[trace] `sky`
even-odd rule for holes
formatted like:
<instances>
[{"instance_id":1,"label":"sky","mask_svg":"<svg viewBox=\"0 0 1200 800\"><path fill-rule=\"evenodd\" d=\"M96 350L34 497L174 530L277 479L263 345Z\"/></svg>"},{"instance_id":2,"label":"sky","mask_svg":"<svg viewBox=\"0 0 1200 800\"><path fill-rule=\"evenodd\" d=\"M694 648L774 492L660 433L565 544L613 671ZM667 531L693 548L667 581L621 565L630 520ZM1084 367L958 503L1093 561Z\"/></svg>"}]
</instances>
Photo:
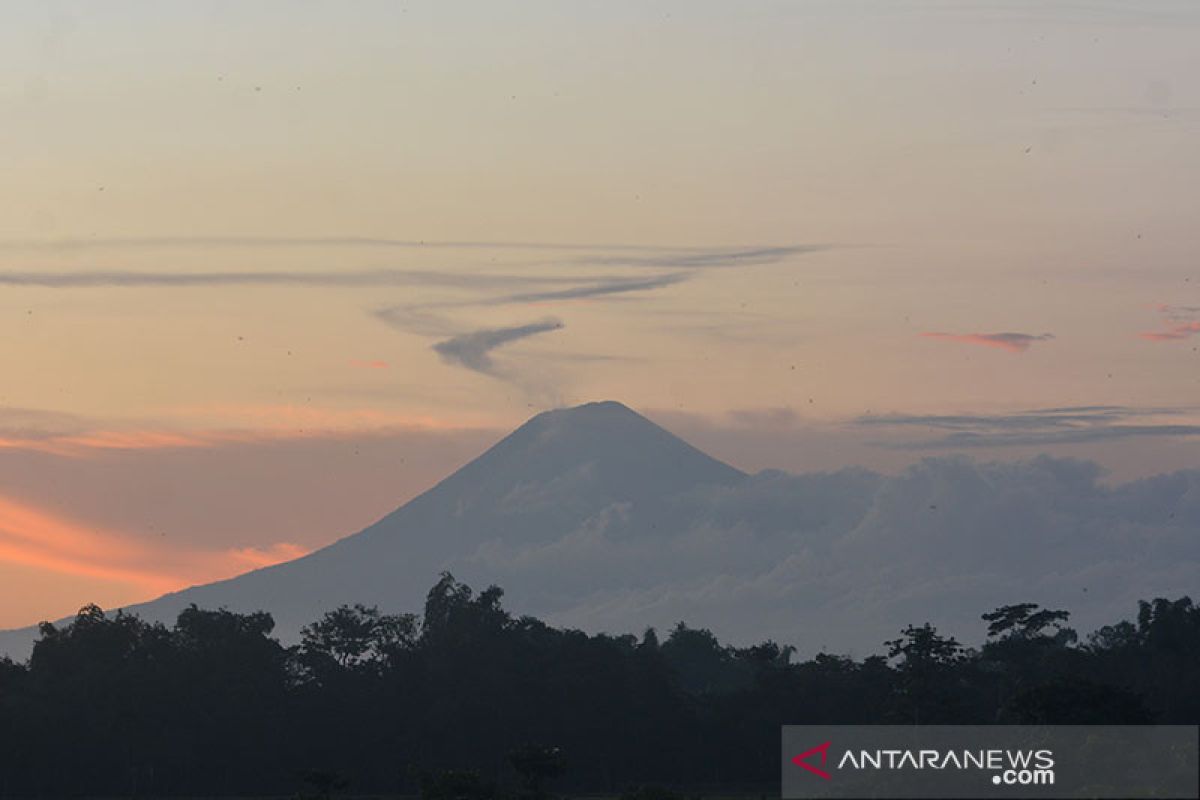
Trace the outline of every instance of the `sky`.
<instances>
[{"instance_id":1,"label":"sky","mask_svg":"<svg viewBox=\"0 0 1200 800\"><path fill-rule=\"evenodd\" d=\"M827 470L856 465L893 473L931 454L1026 460L1042 453L1097 461L1112 481L1138 478L1200 464L1200 228L1200 11L1192 2L958 2L919 0L801 2L260 2L9 2L0 13L0 570L0 627L63 616L88 601L115 606L293 557L359 529L456 469L536 411L592 400L619 399L740 469Z\"/></svg>"}]
</instances>

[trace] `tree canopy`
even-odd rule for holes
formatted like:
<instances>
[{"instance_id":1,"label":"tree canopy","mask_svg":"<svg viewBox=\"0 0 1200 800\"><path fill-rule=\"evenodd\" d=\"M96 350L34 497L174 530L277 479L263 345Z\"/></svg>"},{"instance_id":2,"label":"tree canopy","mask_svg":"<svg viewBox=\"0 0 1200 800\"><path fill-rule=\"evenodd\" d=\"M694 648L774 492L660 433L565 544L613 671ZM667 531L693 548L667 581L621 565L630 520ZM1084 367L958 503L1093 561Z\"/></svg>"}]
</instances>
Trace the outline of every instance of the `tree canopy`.
<instances>
[{"instance_id":1,"label":"tree canopy","mask_svg":"<svg viewBox=\"0 0 1200 800\"><path fill-rule=\"evenodd\" d=\"M1188 598L1142 602L1133 621L1116 621L1079 641L1065 612L1022 602L983 613L983 646L969 649L927 623L909 625L877 655L860 660L824 653L799 661L793 648L769 641L747 647L724 645L711 631L680 623L664 636L650 628L638 635L587 634L508 613L497 586L477 592L446 573L430 591L422 614L390 613L360 605L335 608L305 628L298 644L286 647L274 638L271 615L187 607L170 627L88 605L67 625L46 624L26 664L0 659L0 795L8 796L336 794L340 792L424 794L428 798L540 798L571 789L644 797L676 797L670 790L776 791L779 725L810 723L1188 723L1200 722L1200 609Z\"/></svg>"}]
</instances>

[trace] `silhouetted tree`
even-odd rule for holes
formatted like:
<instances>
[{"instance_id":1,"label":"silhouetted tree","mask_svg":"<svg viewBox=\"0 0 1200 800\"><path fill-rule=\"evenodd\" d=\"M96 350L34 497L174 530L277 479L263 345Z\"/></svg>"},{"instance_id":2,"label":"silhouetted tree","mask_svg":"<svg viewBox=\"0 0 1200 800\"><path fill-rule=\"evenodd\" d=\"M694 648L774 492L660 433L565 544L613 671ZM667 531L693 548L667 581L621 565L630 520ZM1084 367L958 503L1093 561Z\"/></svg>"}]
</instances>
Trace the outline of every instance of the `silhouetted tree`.
<instances>
[{"instance_id":1,"label":"silhouetted tree","mask_svg":"<svg viewBox=\"0 0 1200 800\"><path fill-rule=\"evenodd\" d=\"M983 614L982 619L988 622L987 636L992 639L1029 641L1049 639L1057 644L1067 644L1075 642L1078 637L1073 630L1064 626L1070 615L1068 611L1043 609L1036 603L1022 603L1000 607L992 612Z\"/></svg>"},{"instance_id":2,"label":"silhouetted tree","mask_svg":"<svg viewBox=\"0 0 1200 800\"><path fill-rule=\"evenodd\" d=\"M302 800L330 800L339 792L349 787L350 781L340 773L321 770L306 770L301 777L309 790L301 795Z\"/></svg>"},{"instance_id":3,"label":"silhouetted tree","mask_svg":"<svg viewBox=\"0 0 1200 800\"><path fill-rule=\"evenodd\" d=\"M419 780L420 795L423 800L494 800L500 795L495 782L484 779L475 770L445 770L435 773L427 773L422 775Z\"/></svg>"},{"instance_id":4,"label":"silhouetted tree","mask_svg":"<svg viewBox=\"0 0 1200 800\"><path fill-rule=\"evenodd\" d=\"M773 791L778 777L778 729L785 723L954 723L1197 723L1200 719L1200 610L1187 598L1139 603L1136 620L1106 625L1078 644L1066 613L1023 602L983 614L988 636L980 651L967 649L929 624L905 627L882 654L859 659L824 652L798 661L792 648L770 641L743 647L724 646L711 631L679 623L662 642L649 628L642 636L583 633L508 614L496 586L478 593L445 573L428 594L423 616L383 614L371 606L342 606L308 626L294 648L279 645L270 615L188 607L170 628L88 605L67 625L45 624L26 664L0 658L0 796L218 796L263 794L329 797L352 784L356 792L422 796L434 800L493 800L544 797L551 779L572 790L625 794L634 800L677 800L676 789L719 786L732 795ZM582 754L566 768L562 752ZM556 748L528 747L527 742L555 742Z\"/></svg>"},{"instance_id":5,"label":"silhouetted tree","mask_svg":"<svg viewBox=\"0 0 1200 800\"><path fill-rule=\"evenodd\" d=\"M959 679L955 669L966 659L967 652L954 638L941 636L930 623L919 626L909 625L903 630L900 638L886 642L888 658L897 660L898 679L896 685L900 713L915 723L948 722Z\"/></svg>"},{"instance_id":6,"label":"silhouetted tree","mask_svg":"<svg viewBox=\"0 0 1200 800\"><path fill-rule=\"evenodd\" d=\"M1095 683L1084 678L1058 678L1020 693L1013 698L1010 709L1016 722L1026 724L1147 724L1153 719L1139 695L1127 689Z\"/></svg>"},{"instance_id":7,"label":"silhouetted tree","mask_svg":"<svg viewBox=\"0 0 1200 800\"><path fill-rule=\"evenodd\" d=\"M416 616L411 614L383 615L375 608L357 604L353 606L345 605L325 614L320 620L302 628L300 659L317 677L328 677L331 672L347 670L379 670L391 658L413 646L417 638L418 625Z\"/></svg>"},{"instance_id":8,"label":"silhouetted tree","mask_svg":"<svg viewBox=\"0 0 1200 800\"><path fill-rule=\"evenodd\" d=\"M534 800L542 800L546 795L544 786L546 782L561 775L566 767L565 758L559 748L533 745L526 745L515 750L509 754L509 761L520 776L525 796Z\"/></svg>"},{"instance_id":9,"label":"silhouetted tree","mask_svg":"<svg viewBox=\"0 0 1200 800\"><path fill-rule=\"evenodd\" d=\"M689 693L724 692L749 685L751 673L735 656L733 651L721 645L714 634L710 630L691 628L681 621L675 627L666 641L660 645L659 651L666 662L676 673L680 686Z\"/></svg>"}]
</instances>

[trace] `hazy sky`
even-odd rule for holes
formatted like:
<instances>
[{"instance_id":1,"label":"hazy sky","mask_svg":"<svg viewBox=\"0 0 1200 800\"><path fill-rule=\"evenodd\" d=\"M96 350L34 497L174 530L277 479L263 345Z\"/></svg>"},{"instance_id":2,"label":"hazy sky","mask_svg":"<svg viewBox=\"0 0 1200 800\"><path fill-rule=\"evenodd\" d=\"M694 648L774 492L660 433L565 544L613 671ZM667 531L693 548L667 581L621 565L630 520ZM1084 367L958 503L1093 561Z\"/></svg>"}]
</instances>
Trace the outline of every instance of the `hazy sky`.
<instances>
[{"instance_id":1,"label":"hazy sky","mask_svg":"<svg viewBox=\"0 0 1200 800\"><path fill-rule=\"evenodd\" d=\"M360 528L450 471L536 410L598 398L620 399L742 468L828 469L856 463L887 470L948 449L996 459L1046 452L1096 459L1124 478L1200 464L1200 146L1200 10L1194 2L799 2L445 2L68 3L39 0L0 8L0 518L0 626L60 615L91 599L111 606L292 556Z\"/></svg>"}]
</instances>

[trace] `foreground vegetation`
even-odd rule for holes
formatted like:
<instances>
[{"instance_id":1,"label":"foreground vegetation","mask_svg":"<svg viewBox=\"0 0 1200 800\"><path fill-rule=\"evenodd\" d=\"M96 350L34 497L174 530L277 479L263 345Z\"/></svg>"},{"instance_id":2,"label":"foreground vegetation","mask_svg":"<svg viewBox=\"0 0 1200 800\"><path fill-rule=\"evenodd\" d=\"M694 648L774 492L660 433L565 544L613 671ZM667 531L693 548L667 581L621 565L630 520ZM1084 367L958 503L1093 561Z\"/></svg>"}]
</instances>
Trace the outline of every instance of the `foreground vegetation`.
<instances>
[{"instance_id":1,"label":"foreground vegetation","mask_svg":"<svg viewBox=\"0 0 1200 800\"><path fill-rule=\"evenodd\" d=\"M987 644L970 650L927 625L908 627L879 654L860 661L824 654L796 663L792 649L769 641L747 648L723 646L709 631L680 624L666 635L593 636L507 613L496 586L477 594L447 574L430 590L423 615L389 615L361 606L339 608L305 629L300 645L286 648L273 638L270 614L186 609L171 628L89 606L64 628L46 624L27 664L0 659L0 795L283 795L299 791L420 794L434 799L544 796L549 789L620 793L634 786L761 787L775 793L781 723L1200 723L1200 609L1187 598L1140 603L1136 622L1118 622L1079 640L1063 612L1020 603L985 614ZM653 800L663 795L643 789L629 796Z\"/></svg>"}]
</instances>

